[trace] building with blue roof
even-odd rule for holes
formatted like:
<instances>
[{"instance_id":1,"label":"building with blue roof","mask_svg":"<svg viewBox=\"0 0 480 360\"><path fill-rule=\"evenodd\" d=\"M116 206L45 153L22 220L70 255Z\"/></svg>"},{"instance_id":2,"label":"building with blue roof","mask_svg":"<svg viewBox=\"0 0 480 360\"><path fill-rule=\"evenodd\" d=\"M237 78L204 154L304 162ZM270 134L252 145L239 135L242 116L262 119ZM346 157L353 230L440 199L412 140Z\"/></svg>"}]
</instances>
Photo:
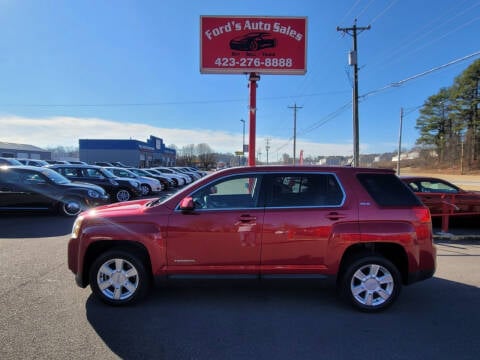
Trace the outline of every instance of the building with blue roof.
<instances>
[{"instance_id":1,"label":"building with blue roof","mask_svg":"<svg viewBox=\"0 0 480 360\"><path fill-rule=\"evenodd\" d=\"M79 154L80 160L92 164L96 162L120 162L126 165L134 167L171 166L175 166L176 156L176 150L165 146L162 138L151 135L146 142L130 139L79 139Z\"/></svg>"}]
</instances>

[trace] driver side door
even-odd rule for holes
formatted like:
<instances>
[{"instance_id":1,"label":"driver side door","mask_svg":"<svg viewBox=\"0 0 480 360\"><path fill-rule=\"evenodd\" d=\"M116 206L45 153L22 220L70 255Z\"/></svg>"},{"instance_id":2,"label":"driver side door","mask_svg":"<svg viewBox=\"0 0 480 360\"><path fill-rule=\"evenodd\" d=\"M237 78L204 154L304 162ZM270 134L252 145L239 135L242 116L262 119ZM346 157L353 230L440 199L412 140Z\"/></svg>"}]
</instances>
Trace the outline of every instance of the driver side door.
<instances>
[{"instance_id":1,"label":"driver side door","mask_svg":"<svg viewBox=\"0 0 480 360\"><path fill-rule=\"evenodd\" d=\"M174 211L169 220L167 246L167 261L169 269L177 273L181 272L190 273L198 271L204 273L242 273L247 274L257 271L260 263L261 240L264 212L264 208L258 206L258 191L260 187L260 177L255 175L243 175L239 176L231 176L214 181L199 189L190 195L195 201L195 210L185 212L178 209Z\"/></svg>"}]
</instances>

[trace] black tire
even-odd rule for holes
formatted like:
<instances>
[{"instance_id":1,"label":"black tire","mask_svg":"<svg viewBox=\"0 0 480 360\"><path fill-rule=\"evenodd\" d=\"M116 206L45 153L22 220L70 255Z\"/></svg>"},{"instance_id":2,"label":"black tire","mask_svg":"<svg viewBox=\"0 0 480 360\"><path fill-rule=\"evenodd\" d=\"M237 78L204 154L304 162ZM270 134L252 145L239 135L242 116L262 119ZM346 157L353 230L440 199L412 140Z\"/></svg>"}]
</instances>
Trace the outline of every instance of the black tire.
<instances>
[{"instance_id":1,"label":"black tire","mask_svg":"<svg viewBox=\"0 0 480 360\"><path fill-rule=\"evenodd\" d=\"M86 209L86 207L84 203L81 199L72 197L70 198L66 198L62 200L59 204L59 210L62 215L71 217L76 216Z\"/></svg>"},{"instance_id":2,"label":"black tire","mask_svg":"<svg viewBox=\"0 0 480 360\"><path fill-rule=\"evenodd\" d=\"M95 296L105 303L110 305L119 306L134 304L143 298L147 293L150 287L151 279L146 269L145 264L141 257L131 252L121 249L114 249L101 254L93 263L89 273L90 286Z\"/></svg>"},{"instance_id":3,"label":"black tire","mask_svg":"<svg viewBox=\"0 0 480 360\"><path fill-rule=\"evenodd\" d=\"M369 312L375 312L383 310L392 305L399 295L401 290L401 276L396 266L388 260L380 256L365 256L354 260L348 264L340 285L342 294L353 306L362 311Z\"/></svg>"},{"instance_id":4,"label":"black tire","mask_svg":"<svg viewBox=\"0 0 480 360\"><path fill-rule=\"evenodd\" d=\"M115 199L119 202L128 201L132 198L131 194L128 190L124 189L120 189L116 192L115 197Z\"/></svg>"}]
</instances>

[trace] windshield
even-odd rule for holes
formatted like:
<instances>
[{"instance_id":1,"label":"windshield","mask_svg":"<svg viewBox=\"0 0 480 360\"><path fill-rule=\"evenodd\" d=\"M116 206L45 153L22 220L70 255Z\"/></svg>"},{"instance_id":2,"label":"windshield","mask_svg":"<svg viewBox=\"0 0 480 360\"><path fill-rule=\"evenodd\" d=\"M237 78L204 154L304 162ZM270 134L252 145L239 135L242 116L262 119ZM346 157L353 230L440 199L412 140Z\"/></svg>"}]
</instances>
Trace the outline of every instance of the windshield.
<instances>
[{"instance_id":1,"label":"windshield","mask_svg":"<svg viewBox=\"0 0 480 360\"><path fill-rule=\"evenodd\" d=\"M68 179L64 177L64 176L53 170L47 169L42 169L41 173L45 176L51 181L57 184L68 184L72 182Z\"/></svg>"},{"instance_id":2,"label":"windshield","mask_svg":"<svg viewBox=\"0 0 480 360\"><path fill-rule=\"evenodd\" d=\"M113 173L108 170L104 168L100 168L100 172L107 178L116 178L116 177Z\"/></svg>"},{"instance_id":3,"label":"windshield","mask_svg":"<svg viewBox=\"0 0 480 360\"><path fill-rule=\"evenodd\" d=\"M138 175L131 171L126 169L106 169L110 171L115 175L120 177L133 178L138 178Z\"/></svg>"}]
</instances>

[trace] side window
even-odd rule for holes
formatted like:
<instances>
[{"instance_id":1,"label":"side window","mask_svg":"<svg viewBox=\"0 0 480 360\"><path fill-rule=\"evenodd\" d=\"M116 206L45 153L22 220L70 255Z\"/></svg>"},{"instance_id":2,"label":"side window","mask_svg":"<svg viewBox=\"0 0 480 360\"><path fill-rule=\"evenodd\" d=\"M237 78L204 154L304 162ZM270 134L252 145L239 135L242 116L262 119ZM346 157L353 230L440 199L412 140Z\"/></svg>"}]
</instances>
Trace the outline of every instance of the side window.
<instances>
[{"instance_id":1,"label":"side window","mask_svg":"<svg viewBox=\"0 0 480 360\"><path fill-rule=\"evenodd\" d=\"M42 184L46 183L46 180L40 174L36 173L27 173L23 179L24 183L35 184Z\"/></svg>"},{"instance_id":2,"label":"side window","mask_svg":"<svg viewBox=\"0 0 480 360\"><path fill-rule=\"evenodd\" d=\"M84 174L85 172L85 176L98 179L103 179L104 177L100 171L96 169L88 168L89 169L85 169Z\"/></svg>"},{"instance_id":3,"label":"side window","mask_svg":"<svg viewBox=\"0 0 480 360\"><path fill-rule=\"evenodd\" d=\"M408 185L412 190L413 191L418 192L420 191L420 187L414 182L409 182Z\"/></svg>"},{"instance_id":4,"label":"side window","mask_svg":"<svg viewBox=\"0 0 480 360\"><path fill-rule=\"evenodd\" d=\"M343 202L344 194L337 179L333 174L311 173L303 174L277 174L268 176L266 200L266 207L319 207L340 206Z\"/></svg>"},{"instance_id":5,"label":"side window","mask_svg":"<svg viewBox=\"0 0 480 360\"><path fill-rule=\"evenodd\" d=\"M122 177L132 177L131 174L130 174L123 170L117 169L109 169L115 176Z\"/></svg>"},{"instance_id":6,"label":"side window","mask_svg":"<svg viewBox=\"0 0 480 360\"><path fill-rule=\"evenodd\" d=\"M230 177L226 179L213 182L191 194L197 209L223 209L246 208L251 208L256 206L258 194L259 180L256 176L240 176L238 177Z\"/></svg>"},{"instance_id":7,"label":"side window","mask_svg":"<svg viewBox=\"0 0 480 360\"><path fill-rule=\"evenodd\" d=\"M60 172L63 175L69 177L74 177L78 176L77 174L77 170L74 168L59 168Z\"/></svg>"},{"instance_id":8,"label":"side window","mask_svg":"<svg viewBox=\"0 0 480 360\"><path fill-rule=\"evenodd\" d=\"M417 197L414 194L395 174L360 173L356 176L360 182L377 204L381 206L417 206L421 204Z\"/></svg>"},{"instance_id":9,"label":"side window","mask_svg":"<svg viewBox=\"0 0 480 360\"><path fill-rule=\"evenodd\" d=\"M422 192L433 192L447 193L445 192L452 193L456 193L457 189L454 188L445 183L441 182L422 181L421 184L422 188Z\"/></svg>"}]
</instances>

